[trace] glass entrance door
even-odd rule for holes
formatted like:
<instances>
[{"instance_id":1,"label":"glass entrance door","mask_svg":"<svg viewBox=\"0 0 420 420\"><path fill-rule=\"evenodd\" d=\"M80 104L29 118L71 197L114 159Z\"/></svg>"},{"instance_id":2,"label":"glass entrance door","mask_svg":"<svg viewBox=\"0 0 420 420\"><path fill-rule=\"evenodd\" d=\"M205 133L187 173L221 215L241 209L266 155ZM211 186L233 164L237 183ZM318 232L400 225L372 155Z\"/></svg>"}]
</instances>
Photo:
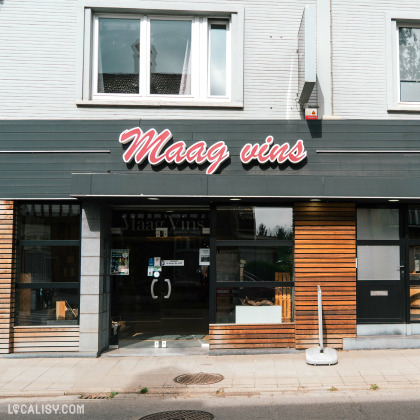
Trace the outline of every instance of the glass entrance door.
<instances>
[{"instance_id":1,"label":"glass entrance door","mask_svg":"<svg viewBox=\"0 0 420 420\"><path fill-rule=\"evenodd\" d=\"M210 249L202 247L210 244L206 240L203 245L202 238L188 238L178 239L173 242L173 261L163 260L162 271L163 284L165 289L161 303L161 324L162 340L166 340L167 347L192 346L198 344L198 340L203 340L208 333L209 319L208 315L209 311L208 300L209 292L208 273L209 265L200 265L200 249Z\"/></svg>"},{"instance_id":2,"label":"glass entrance door","mask_svg":"<svg viewBox=\"0 0 420 420\"><path fill-rule=\"evenodd\" d=\"M209 322L209 307L208 303L209 291L208 281L209 267L209 211L205 209L132 209L128 210L113 210L112 242L113 266L111 301L112 319L120 325L120 347L129 346L133 348L174 347L189 347L200 346L205 343ZM127 255L126 267L121 266L118 255Z\"/></svg>"}]
</instances>

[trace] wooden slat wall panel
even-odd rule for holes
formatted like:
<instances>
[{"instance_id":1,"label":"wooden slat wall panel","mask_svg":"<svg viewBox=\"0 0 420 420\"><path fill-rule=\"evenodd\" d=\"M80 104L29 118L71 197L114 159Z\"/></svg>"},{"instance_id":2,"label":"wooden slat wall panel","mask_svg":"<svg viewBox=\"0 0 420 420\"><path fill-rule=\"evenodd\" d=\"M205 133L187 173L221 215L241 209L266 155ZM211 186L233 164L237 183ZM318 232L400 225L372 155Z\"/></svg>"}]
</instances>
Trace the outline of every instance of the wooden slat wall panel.
<instances>
[{"instance_id":1,"label":"wooden slat wall panel","mask_svg":"<svg viewBox=\"0 0 420 420\"><path fill-rule=\"evenodd\" d=\"M17 353L32 352L64 352L79 351L79 326L70 327L13 327L13 352Z\"/></svg>"},{"instance_id":2,"label":"wooden slat wall panel","mask_svg":"<svg viewBox=\"0 0 420 420\"><path fill-rule=\"evenodd\" d=\"M14 296L15 262L15 214L13 201L7 201L1 200L0 203L0 354L5 354L10 353L11 347L11 327L13 318L14 302Z\"/></svg>"},{"instance_id":3,"label":"wooden slat wall panel","mask_svg":"<svg viewBox=\"0 0 420 420\"><path fill-rule=\"evenodd\" d=\"M356 337L356 244L355 205L351 203L296 203L294 208L295 232L295 314L296 348L301 349L318 346L317 285L321 286L323 298L323 320L324 344L334 348L342 348L343 337Z\"/></svg>"},{"instance_id":4,"label":"wooden slat wall panel","mask_svg":"<svg viewBox=\"0 0 420 420\"><path fill-rule=\"evenodd\" d=\"M282 324L256 324L252 325L232 324L212 324L209 329L210 343L210 350L239 349L266 348L295 348L295 325L292 323L284 323Z\"/></svg>"}]
</instances>

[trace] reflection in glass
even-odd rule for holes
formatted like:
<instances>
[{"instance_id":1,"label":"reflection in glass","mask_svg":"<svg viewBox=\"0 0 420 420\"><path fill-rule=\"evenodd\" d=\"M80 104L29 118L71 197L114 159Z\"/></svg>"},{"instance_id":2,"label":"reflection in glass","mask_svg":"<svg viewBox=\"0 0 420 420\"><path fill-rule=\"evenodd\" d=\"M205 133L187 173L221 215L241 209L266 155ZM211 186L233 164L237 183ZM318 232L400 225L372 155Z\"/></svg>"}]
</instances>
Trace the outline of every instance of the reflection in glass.
<instances>
[{"instance_id":1,"label":"reflection in glass","mask_svg":"<svg viewBox=\"0 0 420 420\"><path fill-rule=\"evenodd\" d=\"M410 280L420 280L420 246L411 246L409 249L409 272Z\"/></svg>"},{"instance_id":2,"label":"reflection in glass","mask_svg":"<svg viewBox=\"0 0 420 420\"><path fill-rule=\"evenodd\" d=\"M409 206L409 215L408 219L409 229L409 239L420 239L420 207L414 206Z\"/></svg>"},{"instance_id":3,"label":"reflection in glass","mask_svg":"<svg viewBox=\"0 0 420 420\"><path fill-rule=\"evenodd\" d=\"M99 18L98 66L98 93L109 93L132 94L139 93L139 77L140 21L132 19Z\"/></svg>"},{"instance_id":4,"label":"reflection in glass","mask_svg":"<svg viewBox=\"0 0 420 420\"><path fill-rule=\"evenodd\" d=\"M358 280L400 280L400 250L399 246L357 246L357 273Z\"/></svg>"},{"instance_id":5,"label":"reflection in glass","mask_svg":"<svg viewBox=\"0 0 420 420\"><path fill-rule=\"evenodd\" d=\"M191 95L191 21L173 20L151 20L150 27L151 44L150 45L150 93L155 94L178 95Z\"/></svg>"},{"instance_id":6,"label":"reflection in glass","mask_svg":"<svg viewBox=\"0 0 420 420\"><path fill-rule=\"evenodd\" d=\"M79 282L79 247L75 246L35 246L33 247L25 246L20 248L20 275L18 282L30 283L45 282Z\"/></svg>"},{"instance_id":7,"label":"reflection in glass","mask_svg":"<svg viewBox=\"0 0 420 420\"><path fill-rule=\"evenodd\" d=\"M410 321L420 321L420 285L411 285L410 288Z\"/></svg>"},{"instance_id":8,"label":"reflection in glass","mask_svg":"<svg viewBox=\"0 0 420 420\"><path fill-rule=\"evenodd\" d=\"M80 239L80 205L66 204L21 204L19 208L20 235L22 240L76 240Z\"/></svg>"},{"instance_id":9,"label":"reflection in glass","mask_svg":"<svg viewBox=\"0 0 420 420\"><path fill-rule=\"evenodd\" d=\"M400 80L401 84L400 89L401 96L400 100L404 102L420 102L420 28L400 28L399 30L399 51L400 73Z\"/></svg>"},{"instance_id":10,"label":"reflection in glass","mask_svg":"<svg viewBox=\"0 0 420 420\"><path fill-rule=\"evenodd\" d=\"M267 281L293 281L293 247L284 246L280 247L218 247L216 256L217 272L216 277L218 282L225 281L250 281L254 282Z\"/></svg>"},{"instance_id":11,"label":"reflection in glass","mask_svg":"<svg viewBox=\"0 0 420 420\"><path fill-rule=\"evenodd\" d=\"M254 240L259 239L286 240L293 240L293 213L292 208L284 207L218 207L217 212L217 239L234 240Z\"/></svg>"},{"instance_id":12,"label":"reflection in glass","mask_svg":"<svg viewBox=\"0 0 420 420\"><path fill-rule=\"evenodd\" d=\"M209 59L210 87L210 96L226 96L226 43L227 25L222 23L222 24L211 23L209 26L210 46Z\"/></svg>"},{"instance_id":13,"label":"reflection in glass","mask_svg":"<svg viewBox=\"0 0 420 420\"><path fill-rule=\"evenodd\" d=\"M357 211L357 239L362 240L399 240L399 209L377 209L359 208Z\"/></svg>"},{"instance_id":14,"label":"reflection in glass","mask_svg":"<svg viewBox=\"0 0 420 420\"><path fill-rule=\"evenodd\" d=\"M117 210L113 212L112 227L112 234L117 235L136 237L155 237L159 235L162 237L197 236L207 235L210 228L210 216L208 210L196 210L178 209L168 209L164 212L151 209L146 211L136 210Z\"/></svg>"},{"instance_id":15,"label":"reflection in glass","mask_svg":"<svg viewBox=\"0 0 420 420\"><path fill-rule=\"evenodd\" d=\"M292 287L286 287L264 288L260 287L225 288L217 288L216 311L216 323L229 323L258 324L288 322L293 322L293 304L294 300Z\"/></svg>"},{"instance_id":16,"label":"reflection in glass","mask_svg":"<svg viewBox=\"0 0 420 420\"><path fill-rule=\"evenodd\" d=\"M15 321L16 325L22 326L31 325L69 325L78 324L79 309L79 289L73 289L21 288L16 289L16 300Z\"/></svg>"}]
</instances>

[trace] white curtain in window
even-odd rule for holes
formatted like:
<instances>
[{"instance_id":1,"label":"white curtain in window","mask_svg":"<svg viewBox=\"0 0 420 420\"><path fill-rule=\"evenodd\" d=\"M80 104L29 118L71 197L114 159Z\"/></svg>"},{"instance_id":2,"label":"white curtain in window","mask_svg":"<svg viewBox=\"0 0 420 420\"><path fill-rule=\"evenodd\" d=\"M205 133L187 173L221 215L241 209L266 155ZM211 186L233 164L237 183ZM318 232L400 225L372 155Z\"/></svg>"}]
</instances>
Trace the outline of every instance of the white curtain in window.
<instances>
[{"instance_id":1,"label":"white curtain in window","mask_svg":"<svg viewBox=\"0 0 420 420\"><path fill-rule=\"evenodd\" d=\"M185 53L183 66L180 86L179 93L181 95L190 95L191 93L191 58L190 43L191 42L187 41Z\"/></svg>"}]
</instances>

